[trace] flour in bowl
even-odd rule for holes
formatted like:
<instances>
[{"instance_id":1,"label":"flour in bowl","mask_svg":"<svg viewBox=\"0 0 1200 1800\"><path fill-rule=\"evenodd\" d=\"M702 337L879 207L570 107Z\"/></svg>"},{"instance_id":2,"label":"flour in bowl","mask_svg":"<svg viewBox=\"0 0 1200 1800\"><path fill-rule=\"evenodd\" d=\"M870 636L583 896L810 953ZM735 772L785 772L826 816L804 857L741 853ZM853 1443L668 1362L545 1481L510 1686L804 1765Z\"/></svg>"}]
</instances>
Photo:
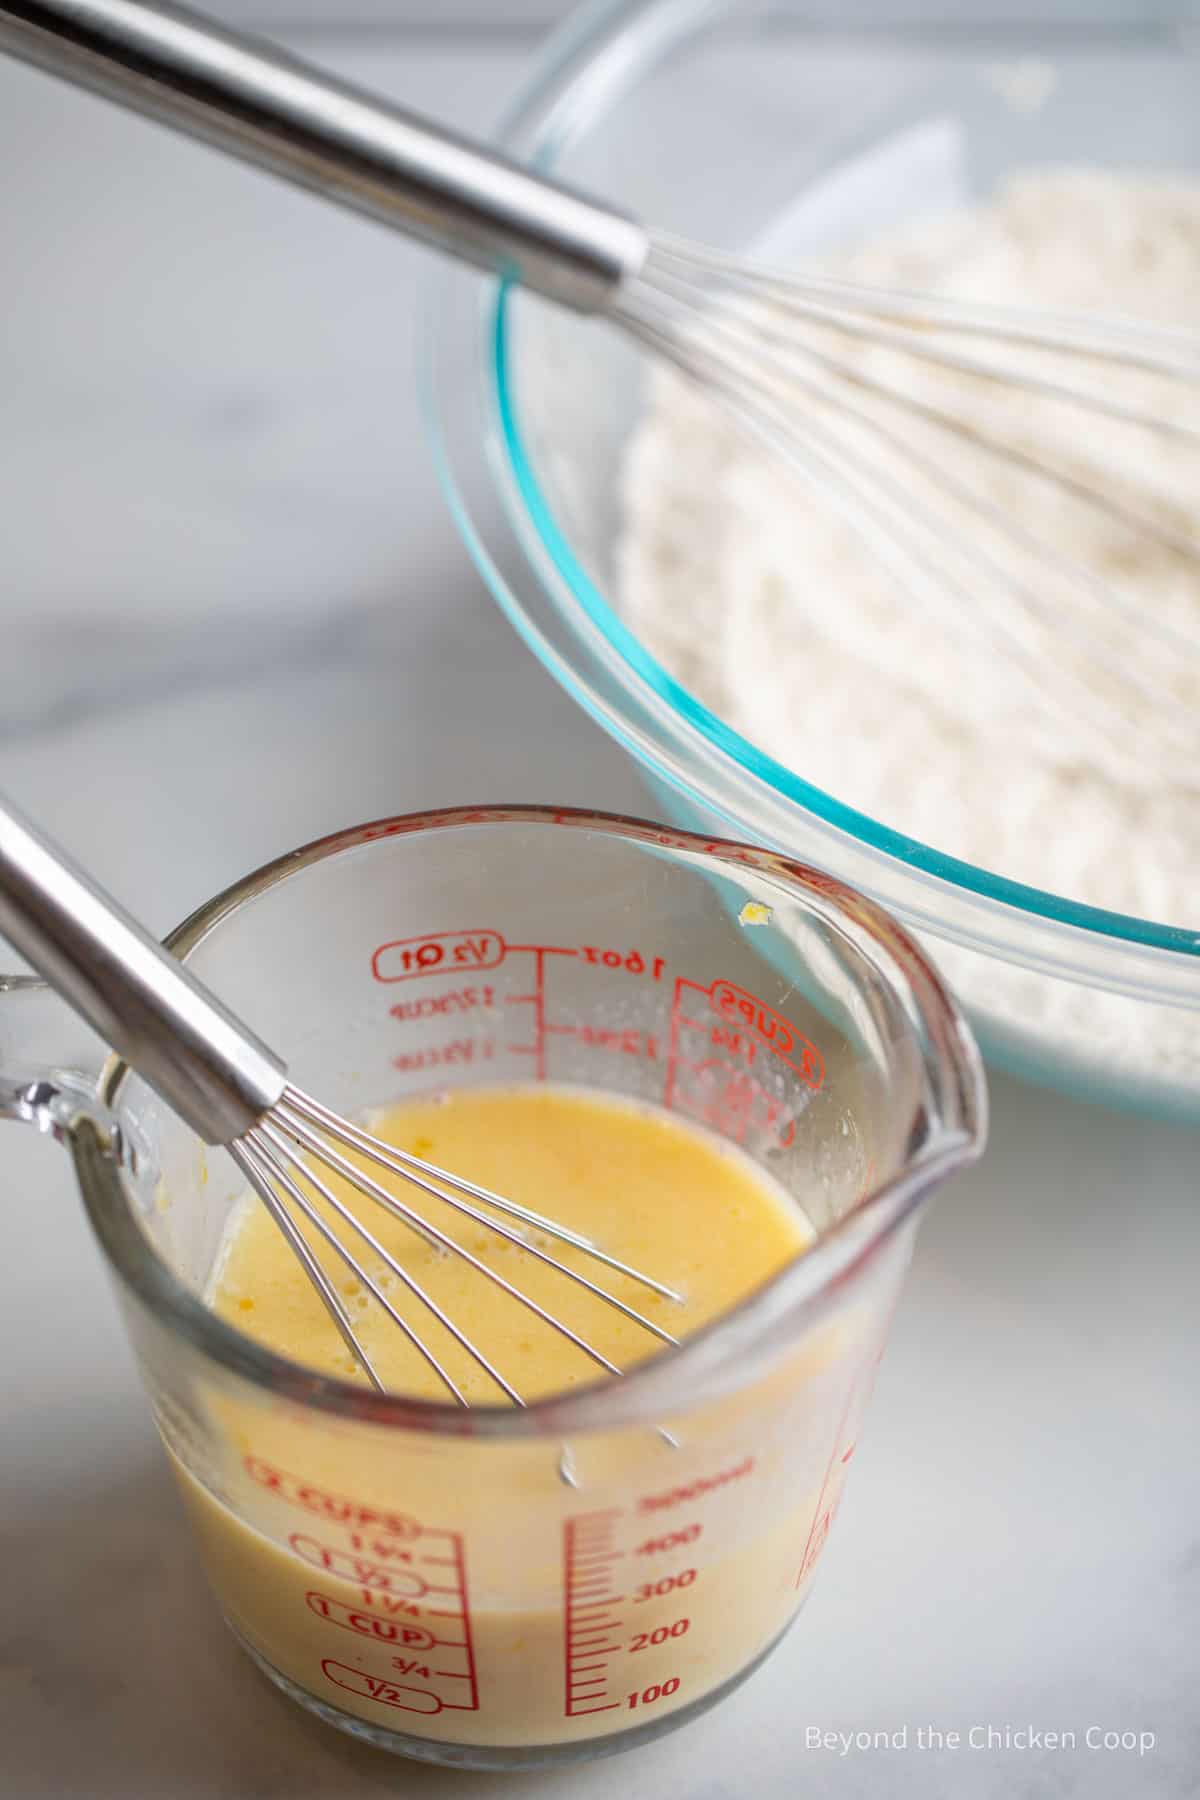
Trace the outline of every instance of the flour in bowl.
<instances>
[{"instance_id":1,"label":"flour in bowl","mask_svg":"<svg viewBox=\"0 0 1200 1800\"><path fill-rule=\"evenodd\" d=\"M825 336L820 346L859 374L903 386L918 407L937 408L1109 495L1117 507L1098 508L1008 459L981 454L921 414L907 419L856 382L842 391L886 433L838 416L812 395L791 395L820 441L872 464L917 515L934 510L967 554L934 559L951 584L949 605L907 593L850 526L669 371L659 371L627 459L620 588L624 616L654 655L712 711L801 777L872 818L961 859L1077 901L1178 926L1200 928L1200 660L1147 635L1142 621L1153 618L1200 643L1200 567L1167 539L1200 540L1200 450L1193 444L853 340ZM1200 185L1065 168L1021 176L985 205L911 226L844 259L836 271L857 280L1002 304L1128 316L1194 329L1200 309ZM1014 1026L1052 1036L1087 1059L1121 1053L1147 1074L1200 1085L1200 1017L1028 974L938 943L935 952L969 1003ZM947 338L946 347L1005 360L1165 418L1197 425L1196 389L1152 373ZM1104 608L1072 577L1033 558L1029 536L1135 603L1128 617ZM927 462L960 481L1017 534L1016 544L924 471ZM1026 589L1044 597L1042 616L1028 615L1012 597ZM1015 630L1025 663L998 652L1003 631ZM1120 518L1119 506L1136 508L1155 528L1144 532Z\"/></svg>"}]
</instances>

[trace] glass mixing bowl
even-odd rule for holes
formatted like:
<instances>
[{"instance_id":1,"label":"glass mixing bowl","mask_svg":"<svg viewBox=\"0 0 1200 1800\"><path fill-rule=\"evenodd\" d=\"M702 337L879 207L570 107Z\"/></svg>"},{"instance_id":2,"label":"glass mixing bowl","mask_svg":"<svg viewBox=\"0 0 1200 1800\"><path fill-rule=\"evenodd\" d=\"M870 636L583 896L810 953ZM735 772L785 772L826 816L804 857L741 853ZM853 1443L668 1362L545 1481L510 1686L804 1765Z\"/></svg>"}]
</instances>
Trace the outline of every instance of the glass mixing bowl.
<instances>
[{"instance_id":1,"label":"glass mixing bowl","mask_svg":"<svg viewBox=\"0 0 1200 1800\"><path fill-rule=\"evenodd\" d=\"M649 365L611 326L559 312L508 286L440 270L432 290L424 391L440 471L461 533L499 603L552 674L642 763L664 814L693 828L737 832L826 867L881 901L921 935L961 994L991 1062L1069 1091L1158 1113L1200 1118L1200 933L1095 909L946 856L852 809L769 757L707 710L652 657L621 621L615 571L624 449L639 415ZM752 243L806 192L825 191L873 155L890 180L840 180L830 233L854 236L936 201L943 180L980 195L1011 171L1053 161L1200 172L1200 35L1166 13L1110 6L1090 24L1075 7L1040 27L974 19L966 30L952 11L889 28L877 7L861 28L851 12L748 0L651 0L651 4L586 6L552 41L502 130L517 153L623 205L651 223L733 251Z\"/></svg>"}]
</instances>

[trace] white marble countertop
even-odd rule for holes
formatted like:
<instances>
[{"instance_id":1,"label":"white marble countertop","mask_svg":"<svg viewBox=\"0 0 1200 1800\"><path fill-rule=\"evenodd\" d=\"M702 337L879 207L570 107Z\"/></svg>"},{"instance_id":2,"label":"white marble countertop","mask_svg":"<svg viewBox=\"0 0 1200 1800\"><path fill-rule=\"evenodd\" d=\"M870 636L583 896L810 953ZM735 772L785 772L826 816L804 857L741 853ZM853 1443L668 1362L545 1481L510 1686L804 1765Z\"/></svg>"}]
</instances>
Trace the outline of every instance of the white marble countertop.
<instances>
[{"instance_id":1,"label":"white marble countertop","mask_svg":"<svg viewBox=\"0 0 1200 1800\"><path fill-rule=\"evenodd\" d=\"M439 1772L367 1752L300 1715L245 1664L211 1607L60 1151L6 1127L0 1237L9 1278L0 1318L0 1793L19 1800L357 1800L373 1795L607 1797L628 1783L669 1800L820 1796L1184 1800L1200 1767L1200 1494L1196 1394L1199 1134L1095 1111L996 1080L991 1155L945 1196L924 1232L867 1433L814 1597L787 1644L735 1698L682 1733L619 1760L555 1774L494 1777ZM0 68L5 333L0 348L4 628L0 705L4 784L160 929L244 869L321 831L383 812L451 802L515 799L647 808L636 773L533 664L480 588L440 503L420 438L411 378L415 252L26 72ZM462 48L425 41L326 54L444 115L485 122L520 68L520 47ZM970 1729L1078 1735L1075 1749L968 1743ZM813 1747L808 1733L907 1732L906 1748ZM1150 1735L1138 1749L1088 1748L1089 1730ZM929 1728L964 1736L959 1749L917 1746Z\"/></svg>"}]
</instances>

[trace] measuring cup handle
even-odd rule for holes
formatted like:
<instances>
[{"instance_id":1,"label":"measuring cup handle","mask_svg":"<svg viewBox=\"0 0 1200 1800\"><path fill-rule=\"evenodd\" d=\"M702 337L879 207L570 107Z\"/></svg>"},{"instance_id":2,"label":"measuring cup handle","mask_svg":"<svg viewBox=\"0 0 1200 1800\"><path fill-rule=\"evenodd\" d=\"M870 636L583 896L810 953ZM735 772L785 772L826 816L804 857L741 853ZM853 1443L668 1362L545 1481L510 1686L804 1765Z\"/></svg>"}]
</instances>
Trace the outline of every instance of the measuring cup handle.
<instances>
[{"instance_id":1,"label":"measuring cup handle","mask_svg":"<svg viewBox=\"0 0 1200 1800\"><path fill-rule=\"evenodd\" d=\"M108 1120L100 1093L100 1072L111 1053L40 978L0 973L0 1121L15 1120L61 1139L83 1113L104 1128Z\"/></svg>"}]
</instances>

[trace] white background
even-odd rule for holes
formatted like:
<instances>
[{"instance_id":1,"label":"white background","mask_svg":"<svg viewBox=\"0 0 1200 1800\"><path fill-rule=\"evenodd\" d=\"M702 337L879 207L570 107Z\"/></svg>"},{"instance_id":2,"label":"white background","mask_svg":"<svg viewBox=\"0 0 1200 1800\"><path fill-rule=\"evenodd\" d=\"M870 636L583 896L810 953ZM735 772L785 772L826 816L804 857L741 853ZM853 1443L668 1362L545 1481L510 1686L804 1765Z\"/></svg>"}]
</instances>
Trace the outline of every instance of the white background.
<instances>
[{"instance_id":1,"label":"white background","mask_svg":"<svg viewBox=\"0 0 1200 1800\"><path fill-rule=\"evenodd\" d=\"M212 0L209 10L233 22L260 28L357 30L365 27L391 29L469 29L476 34L552 24L572 11L571 0ZM1014 4L1012 0L837 0L836 4L814 0L780 0L778 10L824 22L832 18L843 24L888 21L918 22L933 20L956 22L987 20L1018 29L1024 20L1084 23L1099 21L1137 25L1156 19L1176 21L1200 16L1195 0L1040 0L1040 4Z\"/></svg>"}]
</instances>

